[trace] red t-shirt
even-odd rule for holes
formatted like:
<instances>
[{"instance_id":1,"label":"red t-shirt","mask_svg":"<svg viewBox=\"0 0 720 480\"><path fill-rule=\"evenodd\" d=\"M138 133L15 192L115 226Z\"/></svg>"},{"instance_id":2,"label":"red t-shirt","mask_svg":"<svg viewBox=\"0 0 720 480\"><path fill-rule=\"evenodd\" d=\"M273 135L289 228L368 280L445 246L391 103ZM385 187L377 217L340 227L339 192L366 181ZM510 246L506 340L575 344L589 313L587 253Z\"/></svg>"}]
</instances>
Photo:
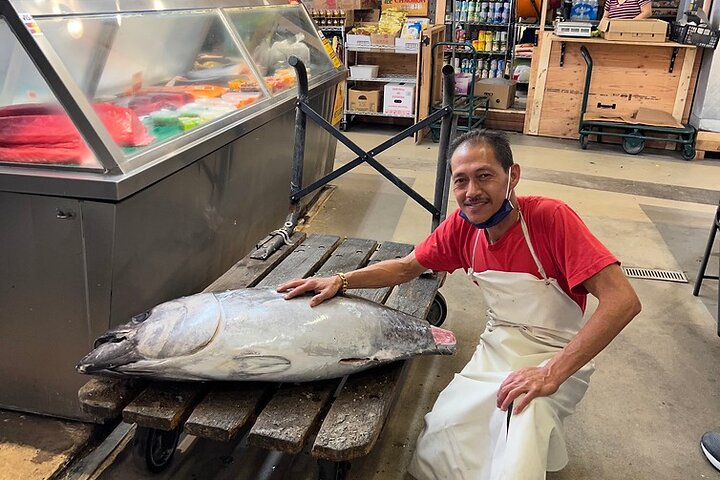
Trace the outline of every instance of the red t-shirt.
<instances>
[{"instance_id":1,"label":"red t-shirt","mask_svg":"<svg viewBox=\"0 0 720 480\"><path fill-rule=\"evenodd\" d=\"M615 256L593 235L575 212L562 201L538 196L517 197L523 216L527 224L531 242L547 276L557 279L559 286L585 311L587 291L582 283L607 266L619 262ZM459 268L468 271L473 258L472 251L478 230L459 216L459 208L449 216L432 234L415 248L415 256L421 265L431 270L452 272ZM490 245L482 231L479 236L473 270L478 273L488 270L529 273L542 278L525 241L520 222L516 222L496 243Z\"/></svg>"}]
</instances>

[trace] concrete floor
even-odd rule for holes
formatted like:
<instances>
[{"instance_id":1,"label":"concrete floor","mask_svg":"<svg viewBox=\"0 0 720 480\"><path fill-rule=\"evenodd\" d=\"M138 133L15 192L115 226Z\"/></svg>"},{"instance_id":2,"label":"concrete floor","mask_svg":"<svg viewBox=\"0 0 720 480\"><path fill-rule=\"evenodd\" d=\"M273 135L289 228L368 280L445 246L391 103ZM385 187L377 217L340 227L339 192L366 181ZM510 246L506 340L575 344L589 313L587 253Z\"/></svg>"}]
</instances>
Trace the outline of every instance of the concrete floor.
<instances>
[{"instance_id":1,"label":"concrete floor","mask_svg":"<svg viewBox=\"0 0 720 480\"><path fill-rule=\"evenodd\" d=\"M584 152L573 142L512 135L511 140L516 161L523 167L518 194L539 194L562 199L578 212L591 229L627 266L685 271L691 284L631 279L645 309L599 358L589 392L567 424L570 464L561 472L547 475L552 480L599 479L616 480L720 478L700 453L697 441L705 430L720 429L720 341L716 334L718 281L706 279L699 298L692 297L692 288L720 194L720 161L684 162L676 155L645 154L630 157L616 147L592 145ZM424 417L440 391L471 356L484 324L484 307L475 287L459 272L449 276L442 290L450 308L445 327L455 331L460 347L454 357L423 357L413 360L407 381L376 448L368 457L354 462L348 478L355 480L409 480L405 471ZM431 216L373 170L361 166L335 182L338 188L306 227L306 231L414 243L429 233ZM313 479L318 474L309 454L287 457L249 448L242 442L219 444L185 437L169 472L152 476L134 466L129 451L122 452L100 479L152 478L157 479ZM428 198L432 198L437 148L432 142L417 146L406 140L379 157L386 166ZM374 131L357 128L349 136L366 149L382 142L392 130ZM338 146L337 166L355 157ZM709 267L710 273L718 272L717 242ZM591 299L588 311L596 305Z\"/></svg>"}]
</instances>

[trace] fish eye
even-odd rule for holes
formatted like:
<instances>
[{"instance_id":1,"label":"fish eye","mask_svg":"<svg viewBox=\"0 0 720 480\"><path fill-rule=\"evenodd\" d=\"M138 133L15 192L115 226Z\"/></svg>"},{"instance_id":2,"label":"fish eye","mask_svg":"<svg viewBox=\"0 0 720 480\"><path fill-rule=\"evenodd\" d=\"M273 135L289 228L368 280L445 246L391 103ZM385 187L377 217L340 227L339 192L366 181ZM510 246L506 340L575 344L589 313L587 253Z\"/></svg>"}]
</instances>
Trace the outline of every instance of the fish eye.
<instances>
[{"instance_id":1,"label":"fish eye","mask_svg":"<svg viewBox=\"0 0 720 480\"><path fill-rule=\"evenodd\" d=\"M134 323L141 323L147 319L151 314L150 310L143 312L132 317L131 316L131 321Z\"/></svg>"}]
</instances>

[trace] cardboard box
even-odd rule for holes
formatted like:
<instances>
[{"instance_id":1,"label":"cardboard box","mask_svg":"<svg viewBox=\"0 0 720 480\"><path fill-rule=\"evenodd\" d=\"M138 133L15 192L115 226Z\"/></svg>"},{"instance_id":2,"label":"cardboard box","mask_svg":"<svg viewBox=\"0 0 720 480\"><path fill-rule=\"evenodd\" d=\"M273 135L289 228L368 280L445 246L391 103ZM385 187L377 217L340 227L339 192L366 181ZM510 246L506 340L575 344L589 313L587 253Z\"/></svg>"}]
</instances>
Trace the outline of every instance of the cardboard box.
<instances>
[{"instance_id":1,"label":"cardboard box","mask_svg":"<svg viewBox=\"0 0 720 480\"><path fill-rule=\"evenodd\" d=\"M489 108L504 109L510 108L514 102L517 82L513 80L508 80L500 78L494 79L483 79L476 82L474 92L476 96L487 96L489 99Z\"/></svg>"},{"instance_id":2,"label":"cardboard box","mask_svg":"<svg viewBox=\"0 0 720 480\"><path fill-rule=\"evenodd\" d=\"M467 95L469 91L469 87L472 79L472 74L468 73L454 73L455 94L460 95Z\"/></svg>"},{"instance_id":3,"label":"cardboard box","mask_svg":"<svg viewBox=\"0 0 720 480\"><path fill-rule=\"evenodd\" d=\"M327 10L346 10L350 11L354 10L371 9L380 7L380 0L302 0L302 2L308 9Z\"/></svg>"},{"instance_id":4,"label":"cardboard box","mask_svg":"<svg viewBox=\"0 0 720 480\"><path fill-rule=\"evenodd\" d=\"M347 34L346 39L347 45L351 47L369 47L372 43L370 35Z\"/></svg>"},{"instance_id":5,"label":"cardboard box","mask_svg":"<svg viewBox=\"0 0 720 480\"><path fill-rule=\"evenodd\" d=\"M598 27L604 39L612 41L651 42L665 42L667 33L668 23L664 21L656 19L642 19L640 20L602 20Z\"/></svg>"},{"instance_id":6,"label":"cardboard box","mask_svg":"<svg viewBox=\"0 0 720 480\"><path fill-rule=\"evenodd\" d=\"M379 0L336 0L339 9L356 10L373 9L378 8L379 4Z\"/></svg>"},{"instance_id":7,"label":"cardboard box","mask_svg":"<svg viewBox=\"0 0 720 480\"><path fill-rule=\"evenodd\" d=\"M401 51L418 52L420 48L420 39L411 39L395 38L395 47L396 51Z\"/></svg>"},{"instance_id":8,"label":"cardboard box","mask_svg":"<svg viewBox=\"0 0 720 480\"><path fill-rule=\"evenodd\" d=\"M407 12L408 16L427 16L429 11L429 0L382 0L382 10L393 8Z\"/></svg>"},{"instance_id":9,"label":"cardboard box","mask_svg":"<svg viewBox=\"0 0 720 480\"><path fill-rule=\"evenodd\" d=\"M395 46L395 40L398 36L391 34L376 34L374 33L370 35L372 45L379 46Z\"/></svg>"},{"instance_id":10,"label":"cardboard box","mask_svg":"<svg viewBox=\"0 0 720 480\"><path fill-rule=\"evenodd\" d=\"M414 85L402 83L389 83L384 85L383 106L383 113L393 115L414 115Z\"/></svg>"},{"instance_id":11,"label":"cardboard box","mask_svg":"<svg viewBox=\"0 0 720 480\"><path fill-rule=\"evenodd\" d=\"M349 110L354 111L375 112L379 112L382 104L383 92L381 86L374 86L372 87L354 87L349 90L348 94Z\"/></svg>"}]
</instances>

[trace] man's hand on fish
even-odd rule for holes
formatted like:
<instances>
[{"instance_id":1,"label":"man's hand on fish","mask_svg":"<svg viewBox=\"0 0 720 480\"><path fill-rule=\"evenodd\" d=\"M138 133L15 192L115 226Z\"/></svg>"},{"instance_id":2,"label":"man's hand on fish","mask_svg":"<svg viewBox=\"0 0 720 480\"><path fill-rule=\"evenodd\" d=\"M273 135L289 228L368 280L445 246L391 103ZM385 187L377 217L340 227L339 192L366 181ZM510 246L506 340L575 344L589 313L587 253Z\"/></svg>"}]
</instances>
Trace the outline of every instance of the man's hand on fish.
<instances>
[{"instance_id":1,"label":"man's hand on fish","mask_svg":"<svg viewBox=\"0 0 720 480\"><path fill-rule=\"evenodd\" d=\"M499 388L497 396L497 407L506 412L514 400L524 393L524 397L515 405L513 414L521 413L533 398L552 395L558 390L559 386L555 380L551 378L549 370L544 367L535 367L533 368L524 368L511 373L504 381Z\"/></svg>"},{"instance_id":2,"label":"man's hand on fish","mask_svg":"<svg viewBox=\"0 0 720 480\"><path fill-rule=\"evenodd\" d=\"M310 306L314 307L326 300L335 296L342 286L342 280L338 275L331 277L321 277L301 279L296 279L283 283L277 287L277 292L289 292L283 297L286 299L291 299L309 292L316 292L310 301Z\"/></svg>"}]
</instances>

